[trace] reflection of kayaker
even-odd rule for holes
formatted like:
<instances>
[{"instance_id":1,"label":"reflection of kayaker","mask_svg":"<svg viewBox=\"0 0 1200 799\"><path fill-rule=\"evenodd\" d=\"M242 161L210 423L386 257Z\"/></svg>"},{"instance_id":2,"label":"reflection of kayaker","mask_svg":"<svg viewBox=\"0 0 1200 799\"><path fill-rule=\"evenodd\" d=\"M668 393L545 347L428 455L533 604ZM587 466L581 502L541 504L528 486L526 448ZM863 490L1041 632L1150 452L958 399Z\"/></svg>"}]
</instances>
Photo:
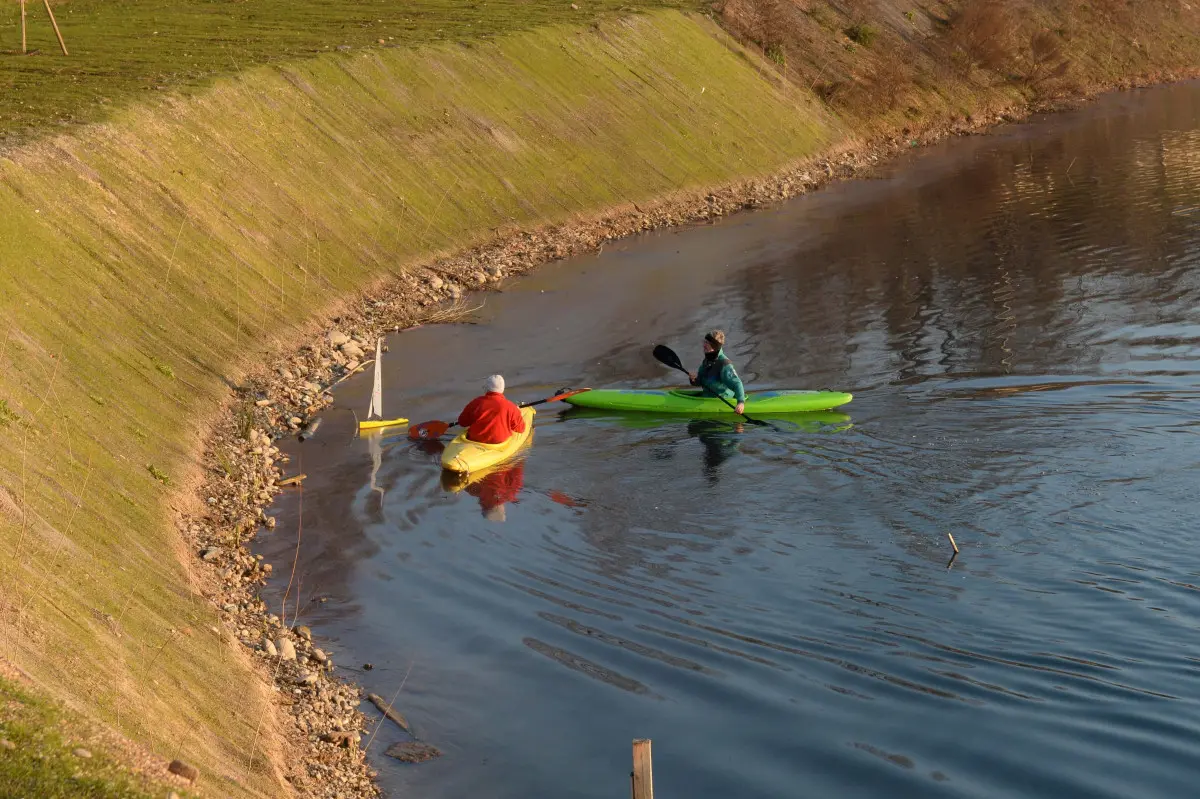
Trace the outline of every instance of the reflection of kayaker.
<instances>
[{"instance_id":1,"label":"reflection of kayaker","mask_svg":"<svg viewBox=\"0 0 1200 799\"><path fill-rule=\"evenodd\" d=\"M523 433L527 425L518 406L503 396L505 385L503 377L499 375L493 375L486 381L486 393L470 402L459 416L457 424L467 429L466 435L468 440L486 444L500 444L506 442L514 433Z\"/></svg>"},{"instance_id":2,"label":"reflection of kayaker","mask_svg":"<svg viewBox=\"0 0 1200 799\"><path fill-rule=\"evenodd\" d=\"M719 466L739 451L739 434L745 431L742 424L731 425L725 422L713 420L694 420L689 423L687 428L689 435L696 437L704 447L703 463L705 476L714 484L719 476Z\"/></svg>"},{"instance_id":3,"label":"reflection of kayaker","mask_svg":"<svg viewBox=\"0 0 1200 799\"><path fill-rule=\"evenodd\" d=\"M705 335L703 344L704 360L695 372L688 373L692 385L702 388L706 396L721 397L735 402L736 413L743 414L746 396L743 384L732 363L724 354L725 333L720 330L713 330Z\"/></svg>"},{"instance_id":4,"label":"reflection of kayaker","mask_svg":"<svg viewBox=\"0 0 1200 799\"><path fill-rule=\"evenodd\" d=\"M517 502L524 483L524 459L511 464L483 469L469 475L464 472L443 471L441 481L444 490L455 493L464 491L479 500L482 515L492 521L506 521L505 505L510 502Z\"/></svg>"},{"instance_id":5,"label":"reflection of kayaker","mask_svg":"<svg viewBox=\"0 0 1200 799\"><path fill-rule=\"evenodd\" d=\"M518 502L518 497L523 487L524 473L524 460L520 460L512 466L489 473L477 482L467 485L466 492L479 500L482 515L490 521L502 522L506 520L505 503Z\"/></svg>"}]
</instances>

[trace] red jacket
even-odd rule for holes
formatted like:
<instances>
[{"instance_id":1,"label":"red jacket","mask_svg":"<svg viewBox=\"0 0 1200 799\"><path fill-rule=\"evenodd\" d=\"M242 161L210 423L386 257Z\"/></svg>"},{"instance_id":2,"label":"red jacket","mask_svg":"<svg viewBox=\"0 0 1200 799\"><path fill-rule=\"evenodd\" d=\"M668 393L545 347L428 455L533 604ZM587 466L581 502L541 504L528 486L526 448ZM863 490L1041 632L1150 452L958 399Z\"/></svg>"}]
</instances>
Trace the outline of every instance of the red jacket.
<instances>
[{"instance_id":1,"label":"red jacket","mask_svg":"<svg viewBox=\"0 0 1200 799\"><path fill-rule=\"evenodd\" d=\"M496 392L490 392L473 400L465 407L458 419L458 424L467 428L467 438L480 443L497 444L505 442L515 433L525 432L525 421L517 405Z\"/></svg>"}]
</instances>

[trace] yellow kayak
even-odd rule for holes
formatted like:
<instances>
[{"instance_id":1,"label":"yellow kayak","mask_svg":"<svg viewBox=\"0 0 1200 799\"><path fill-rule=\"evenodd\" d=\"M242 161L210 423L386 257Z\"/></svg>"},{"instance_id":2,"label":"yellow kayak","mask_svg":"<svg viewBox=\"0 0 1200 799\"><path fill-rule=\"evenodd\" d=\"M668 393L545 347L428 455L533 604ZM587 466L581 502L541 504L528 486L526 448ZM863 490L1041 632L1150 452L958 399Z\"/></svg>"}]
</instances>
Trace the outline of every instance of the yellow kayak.
<instances>
[{"instance_id":1,"label":"yellow kayak","mask_svg":"<svg viewBox=\"0 0 1200 799\"><path fill-rule=\"evenodd\" d=\"M536 412L532 407L521 408L526 427L525 432L515 434L502 444L487 444L468 440L465 431L456 437L444 450L441 461L443 468L453 472L469 474L500 464L517 454L531 438L533 429L533 418Z\"/></svg>"}]
</instances>

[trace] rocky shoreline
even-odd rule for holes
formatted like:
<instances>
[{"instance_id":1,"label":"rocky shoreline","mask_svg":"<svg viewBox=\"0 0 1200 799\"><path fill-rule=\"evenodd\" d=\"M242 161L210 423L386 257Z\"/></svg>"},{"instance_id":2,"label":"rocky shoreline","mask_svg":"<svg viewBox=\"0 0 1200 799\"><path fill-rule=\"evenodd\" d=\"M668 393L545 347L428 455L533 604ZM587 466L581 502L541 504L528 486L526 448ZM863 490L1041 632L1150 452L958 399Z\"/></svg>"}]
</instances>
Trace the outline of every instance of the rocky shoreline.
<instances>
[{"instance_id":1,"label":"rocky shoreline","mask_svg":"<svg viewBox=\"0 0 1200 799\"><path fill-rule=\"evenodd\" d=\"M202 461L206 479L199 495L204 512L179 519L179 527L200 563L205 596L217 606L226 632L260 662L262 676L274 685L288 747L284 775L299 796L326 799L378 796L362 744L364 731L386 721L372 708L370 722L360 707L365 698L357 687L338 678L332 658L318 647L308 629L271 613L257 591L269 578L282 582L294 564L267 564L247 548L258 532L275 524L265 510L282 490L286 460L274 442L302 431L333 401L332 387L365 367L377 337L421 324L454 320L468 311L463 301L467 292L485 290L547 262L598 251L606 242L659 228L707 222L743 210L769 206L818 189L834 180L857 177L900 153L954 136L971 134L1054 107L1009 106L917 132L905 130L869 143L850 143L834 154L800 163L767 178L734 183L709 191L684 192L640 207L637 203L587 219L537 229L501 232L489 242L406 272L360 296L346 311L326 325L320 340L304 345L245 382L207 441ZM414 741L415 752L433 749ZM1128 80L1127 86L1156 82Z\"/></svg>"}]
</instances>

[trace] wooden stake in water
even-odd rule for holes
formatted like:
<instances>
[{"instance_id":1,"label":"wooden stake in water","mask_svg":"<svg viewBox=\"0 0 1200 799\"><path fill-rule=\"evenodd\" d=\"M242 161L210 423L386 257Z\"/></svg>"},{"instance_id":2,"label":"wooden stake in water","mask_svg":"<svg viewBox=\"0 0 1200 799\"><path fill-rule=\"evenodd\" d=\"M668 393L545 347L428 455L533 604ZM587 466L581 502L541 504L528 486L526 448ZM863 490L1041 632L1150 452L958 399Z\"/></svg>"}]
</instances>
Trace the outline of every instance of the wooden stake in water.
<instances>
[{"instance_id":1,"label":"wooden stake in water","mask_svg":"<svg viewBox=\"0 0 1200 799\"><path fill-rule=\"evenodd\" d=\"M638 739L633 741L632 799L653 799L653 787L651 745L651 739Z\"/></svg>"},{"instance_id":2,"label":"wooden stake in water","mask_svg":"<svg viewBox=\"0 0 1200 799\"><path fill-rule=\"evenodd\" d=\"M953 538L952 534L948 533L948 537L951 544L954 550L955 554L959 554L959 549Z\"/></svg>"},{"instance_id":3,"label":"wooden stake in water","mask_svg":"<svg viewBox=\"0 0 1200 799\"><path fill-rule=\"evenodd\" d=\"M58 26L52 10L50 4L49 0L43 0L45 6L64 55L69 55L65 42Z\"/></svg>"}]
</instances>

